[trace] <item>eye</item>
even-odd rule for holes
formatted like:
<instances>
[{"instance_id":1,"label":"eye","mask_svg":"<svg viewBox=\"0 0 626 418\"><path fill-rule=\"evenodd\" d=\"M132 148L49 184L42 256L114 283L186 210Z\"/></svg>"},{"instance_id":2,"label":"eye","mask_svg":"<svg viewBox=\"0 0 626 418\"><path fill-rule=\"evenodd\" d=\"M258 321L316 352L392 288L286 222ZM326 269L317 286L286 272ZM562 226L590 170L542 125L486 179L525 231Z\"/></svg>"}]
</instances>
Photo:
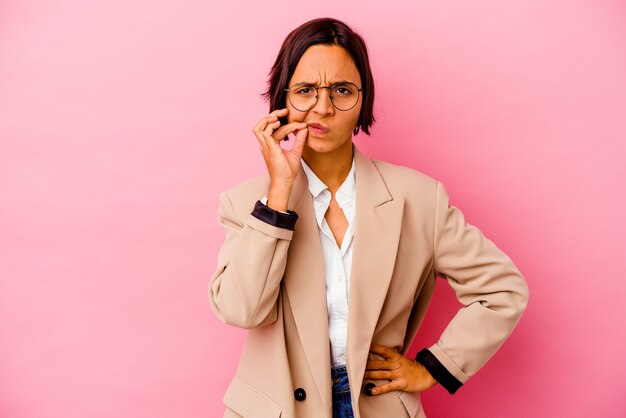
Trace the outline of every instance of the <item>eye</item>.
<instances>
[{"instance_id":1,"label":"eye","mask_svg":"<svg viewBox=\"0 0 626 418\"><path fill-rule=\"evenodd\" d=\"M312 89L309 87L301 87L297 89L296 89L295 93L299 95L309 95L312 93Z\"/></svg>"},{"instance_id":2,"label":"eye","mask_svg":"<svg viewBox=\"0 0 626 418\"><path fill-rule=\"evenodd\" d=\"M347 86L343 85L338 85L340 86L336 86L334 90L335 92L336 93L343 96L347 96L353 94L352 89Z\"/></svg>"}]
</instances>

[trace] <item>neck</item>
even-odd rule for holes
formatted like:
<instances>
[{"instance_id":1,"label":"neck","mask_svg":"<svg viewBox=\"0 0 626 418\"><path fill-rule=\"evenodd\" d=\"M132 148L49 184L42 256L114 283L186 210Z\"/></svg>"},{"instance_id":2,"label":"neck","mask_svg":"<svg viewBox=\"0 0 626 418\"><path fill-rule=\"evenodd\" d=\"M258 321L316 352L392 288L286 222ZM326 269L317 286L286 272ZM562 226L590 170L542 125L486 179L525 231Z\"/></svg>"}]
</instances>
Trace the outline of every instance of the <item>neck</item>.
<instances>
[{"instance_id":1,"label":"neck","mask_svg":"<svg viewBox=\"0 0 626 418\"><path fill-rule=\"evenodd\" d=\"M325 153L318 153L306 148L303 153L303 159L311 169L317 176L329 189L333 193L339 188L346 178L351 169L353 156L353 148L352 141L348 140L341 147L331 152Z\"/></svg>"}]
</instances>

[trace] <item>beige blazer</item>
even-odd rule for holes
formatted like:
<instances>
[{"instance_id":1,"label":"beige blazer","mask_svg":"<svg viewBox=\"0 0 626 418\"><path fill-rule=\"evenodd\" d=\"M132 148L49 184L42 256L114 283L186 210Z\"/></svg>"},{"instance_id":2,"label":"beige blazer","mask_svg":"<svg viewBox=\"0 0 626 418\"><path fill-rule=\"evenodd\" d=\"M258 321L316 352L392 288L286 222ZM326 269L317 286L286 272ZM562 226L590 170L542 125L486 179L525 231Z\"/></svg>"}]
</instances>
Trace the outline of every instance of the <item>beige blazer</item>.
<instances>
[{"instance_id":1,"label":"beige blazer","mask_svg":"<svg viewBox=\"0 0 626 418\"><path fill-rule=\"evenodd\" d=\"M492 357L515 327L527 304L528 288L523 277L509 257L475 227L467 223L461 211L450 203L446 190L440 182L416 170L366 158L355 146L356 212L352 271L350 280L347 352L347 367L355 418L424 417L419 394L399 391L375 396L365 396L363 388L370 381L377 385L388 382L363 378L372 342L389 346L405 355L418 330L432 296L437 276L447 279L462 305L437 342L428 348L455 378L464 383ZM218 318L228 324L249 329L236 375L224 395L225 417L266 418L332 418L330 354L323 257L313 205L302 168L296 179L288 207L299 215L294 231L273 226L251 215L255 202L268 193L270 176L265 175L236 186L220 195L218 218L227 234L218 256L218 266L210 281L209 301ZM306 393L305 400L295 400L296 388Z\"/></svg>"}]
</instances>

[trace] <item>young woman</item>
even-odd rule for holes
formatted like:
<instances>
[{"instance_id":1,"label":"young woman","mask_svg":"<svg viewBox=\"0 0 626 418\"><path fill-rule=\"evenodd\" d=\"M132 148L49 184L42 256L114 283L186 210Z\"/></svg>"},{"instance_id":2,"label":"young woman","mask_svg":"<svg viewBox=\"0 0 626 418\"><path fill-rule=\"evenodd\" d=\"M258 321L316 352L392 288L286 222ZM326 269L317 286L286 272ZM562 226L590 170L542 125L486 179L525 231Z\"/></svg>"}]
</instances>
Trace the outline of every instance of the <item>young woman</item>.
<instances>
[{"instance_id":1,"label":"young woman","mask_svg":"<svg viewBox=\"0 0 626 418\"><path fill-rule=\"evenodd\" d=\"M227 235L218 255L218 266L210 282L209 299L215 314L226 323L249 329L238 370L223 399L226 406L225 417L301 418L340 417L385 418L424 417L419 393L439 383L452 394L488 361L514 329L528 302L528 289L524 279L509 257L475 227L465 222L462 212L451 204L442 183L416 170L367 158L353 145L352 136L361 130L368 135L373 121L374 84L364 40L344 23L327 17L306 22L287 35L272 69L267 92L271 111L253 129L269 173L232 188L220 195L219 220ZM435 344L420 351L415 360L405 355L417 332L433 293L437 276L446 278L463 305ZM283 149L279 143L291 133L295 138L292 149Z\"/></svg>"}]
</instances>

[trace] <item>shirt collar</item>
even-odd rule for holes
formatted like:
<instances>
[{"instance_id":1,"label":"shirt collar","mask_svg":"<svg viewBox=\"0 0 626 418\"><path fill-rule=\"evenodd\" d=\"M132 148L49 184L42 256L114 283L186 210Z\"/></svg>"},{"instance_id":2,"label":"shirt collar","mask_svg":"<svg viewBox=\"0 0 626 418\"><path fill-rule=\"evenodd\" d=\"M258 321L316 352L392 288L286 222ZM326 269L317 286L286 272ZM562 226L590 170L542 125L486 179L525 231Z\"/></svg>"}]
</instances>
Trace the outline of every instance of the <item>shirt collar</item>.
<instances>
[{"instance_id":1,"label":"shirt collar","mask_svg":"<svg viewBox=\"0 0 626 418\"><path fill-rule=\"evenodd\" d=\"M328 188L318 177L306 163L303 158L300 161L308 181L308 188L313 197L313 198L317 198L321 192Z\"/></svg>"},{"instance_id":2,"label":"shirt collar","mask_svg":"<svg viewBox=\"0 0 626 418\"><path fill-rule=\"evenodd\" d=\"M353 199L355 194L355 162L353 157L351 168L346 178L342 184L339 188L337 192L338 195L343 195L348 198Z\"/></svg>"},{"instance_id":3,"label":"shirt collar","mask_svg":"<svg viewBox=\"0 0 626 418\"><path fill-rule=\"evenodd\" d=\"M312 170L302 158L300 161L308 181L308 188L314 199L318 197L327 187ZM355 162L353 157L350 171L342 184L339 188L337 192L345 195L348 197L352 197L355 190Z\"/></svg>"}]
</instances>

